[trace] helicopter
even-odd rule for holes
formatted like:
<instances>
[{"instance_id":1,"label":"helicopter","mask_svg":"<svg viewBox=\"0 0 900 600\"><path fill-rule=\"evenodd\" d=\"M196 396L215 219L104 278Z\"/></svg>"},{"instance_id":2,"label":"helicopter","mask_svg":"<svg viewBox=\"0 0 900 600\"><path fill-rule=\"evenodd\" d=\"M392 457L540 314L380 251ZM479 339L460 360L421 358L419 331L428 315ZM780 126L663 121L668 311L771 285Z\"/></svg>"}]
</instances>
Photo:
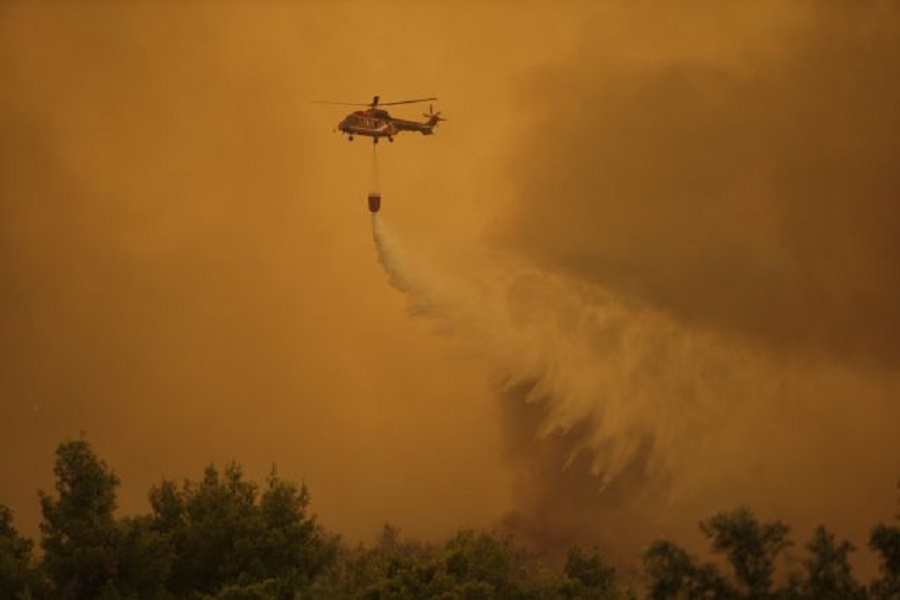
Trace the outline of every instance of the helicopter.
<instances>
[{"instance_id":1,"label":"helicopter","mask_svg":"<svg viewBox=\"0 0 900 600\"><path fill-rule=\"evenodd\" d=\"M447 120L440 116L441 112L434 112L432 105L429 105L429 112L422 115L428 120L422 122L393 118L388 112L379 107L435 101L435 97L383 103L379 102L380 98L377 94L370 103L354 103L319 101L314 103L359 106L366 106L366 110L358 110L351 113L338 123L335 130L347 135L349 141L353 140L355 135L371 137L376 145L380 138L387 138L389 142L394 142L394 136L403 131L417 131L425 135L431 135L435 126L440 122Z\"/></svg>"}]
</instances>

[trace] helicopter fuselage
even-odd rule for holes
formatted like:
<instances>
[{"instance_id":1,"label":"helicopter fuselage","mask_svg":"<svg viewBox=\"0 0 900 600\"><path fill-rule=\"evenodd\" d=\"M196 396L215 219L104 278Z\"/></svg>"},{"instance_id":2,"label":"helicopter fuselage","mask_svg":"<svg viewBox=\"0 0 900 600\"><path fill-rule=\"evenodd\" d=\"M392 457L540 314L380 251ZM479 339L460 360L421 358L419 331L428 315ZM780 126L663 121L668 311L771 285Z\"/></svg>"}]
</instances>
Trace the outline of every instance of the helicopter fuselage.
<instances>
[{"instance_id":1,"label":"helicopter fuselage","mask_svg":"<svg viewBox=\"0 0 900 600\"><path fill-rule=\"evenodd\" d=\"M418 131L424 135L431 135L435 124L439 121L433 116L427 121L421 122L392 118L387 111L380 109L370 109L359 111L355 111L346 117L337 125L337 129L348 136L351 141L354 134L373 138L373 142L385 137L390 141L393 141L393 136L402 131Z\"/></svg>"}]
</instances>

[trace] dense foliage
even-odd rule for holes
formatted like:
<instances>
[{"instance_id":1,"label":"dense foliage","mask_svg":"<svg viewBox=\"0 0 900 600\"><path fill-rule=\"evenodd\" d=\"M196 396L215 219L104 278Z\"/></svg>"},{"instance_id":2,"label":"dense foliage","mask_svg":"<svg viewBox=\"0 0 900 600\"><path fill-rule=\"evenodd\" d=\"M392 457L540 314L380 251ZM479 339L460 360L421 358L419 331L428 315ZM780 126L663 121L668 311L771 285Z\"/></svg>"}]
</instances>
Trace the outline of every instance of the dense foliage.
<instances>
[{"instance_id":1,"label":"dense foliage","mask_svg":"<svg viewBox=\"0 0 900 600\"><path fill-rule=\"evenodd\" d=\"M786 524L761 522L746 508L720 513L699 524L716 560L703 561L671 541L656 541L645 551L643 576L634 589L623 585L597 552L571 547L561 569L549 569L540 557L514 545L511 539L463 529L442 545L401 539L397 529L386 524L376 545L349 547L323 530L309 510L308 489L283 480L273 470L262 487L246 480L235 462L221 471L209 465L199 481L163 481L149 491L150 514L120 518L115 516L118 479L84 439L62 443L57 450L55 495L40 493L42 514L40 552L36 557L33 542L22 537L13 526L11 510L0 504L0 598L252 600L275 599L399 600L429 598L448 600L610 600L643 597L654 599L900 599L900 525L879 524L870 532L869 547L882 559L879 577L864 586L854 578L849 560L853 547L822 527L816 529L799 562L782 560L791 544Z\"/></svg>"}]
</instances>

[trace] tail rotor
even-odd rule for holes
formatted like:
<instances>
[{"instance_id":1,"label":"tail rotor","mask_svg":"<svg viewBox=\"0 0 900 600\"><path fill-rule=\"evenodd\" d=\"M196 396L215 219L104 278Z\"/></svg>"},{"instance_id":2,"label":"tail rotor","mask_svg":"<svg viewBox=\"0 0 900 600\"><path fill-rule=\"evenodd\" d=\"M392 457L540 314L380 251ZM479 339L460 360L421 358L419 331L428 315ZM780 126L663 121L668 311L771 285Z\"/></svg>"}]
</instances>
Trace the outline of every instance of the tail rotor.
<instances>
[{"instance_id":1,"label":"tail rotor","mask_svg":"<svg viewBox=\"0 0 900 600\"><path fill-rule=\"evenodd\" d=\"M429 104L429 113L423 113L423 116L428 119L429 125L433 127L437 125L440 121L445 121L448 119L443 118L440 111L436 112L433 111L433 105Z\"/></svg>"}]
</instances>

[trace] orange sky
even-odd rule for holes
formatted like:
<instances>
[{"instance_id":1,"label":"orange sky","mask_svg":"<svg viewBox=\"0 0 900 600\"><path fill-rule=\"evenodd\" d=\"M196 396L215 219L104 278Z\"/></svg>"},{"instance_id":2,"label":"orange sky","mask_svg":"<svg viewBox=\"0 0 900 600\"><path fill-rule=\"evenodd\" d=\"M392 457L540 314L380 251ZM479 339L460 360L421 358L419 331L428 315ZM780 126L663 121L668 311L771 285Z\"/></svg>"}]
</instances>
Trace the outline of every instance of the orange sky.
<instances>
[{"instance_id":1,"label":"orange sky","mask_svg":"<svg viewBox=\"0 0 900 600\"><path fill-rule=\"evenodd\" d=\"M460 525L490 526L501 518L535 540L569 539L578 530L613 540L693 530L696 519L740 501L797 525L799 539L819 519L860 543L870 525L895 513L898 321L897 101L897 12L888 2L863 12L840 5L688 3L665 9L654 3L223 3L97 3L79 7L5 2L0 12L0 223L0 501L12 507L23 530L35 532L38 488L50 489L55 444L82 431L122 479L120 502L125 511L145 510L144 494L160 477L198 477L204 464L236 458L257 479L275 462L284 476L307 481L322 522L352 539L368 539L386 519L413 535L438 536ZM380 152L383 219L417 288L405 294L392 287L376 256L365 202L371 147L331 133L344 111L308 100L367 101L376 93L386 100L435 95L446 118L434 137L405 134ZM410 315L407 304L434 298L425 316ZM414 105L393 111L407 118L422 112Z\"/></svg>"},{"instance_id":2,"label":"orange sky","mask_svg":"<svg viewBox=\"0 0 900 600\"><path fill-rule=\"evenodd\" d=\"M370 145L348 143L330 131L346 111L307 103L312 99L367 101L377 92L386 99L435 94L458 128L444 127L435 138L407 135L382 154L384 214L423 243L452 247L470 242L490 212L491 191L504 182L483 162L496 151L501 133L491 123L507 126L511 79L567 45L562 17L557 31L538 32L541 48L521 51L535 33L533 15L501 20L499 8L458 11L440 7L269 3L166 5L102 3L70 8L5 3L1 20L3 88L2 96L3 160L3 380L1 488L23 523L36 519L36 488L49 488L54 445L82 430L122 478L122 508L142 508L148 487L161 477L197 477L206 463L236 458L258 477L276 462L285 476L307 480L323 522L351 536L370 536L389 518L412 534L438 535L460 524L484 525L504 508L508 491L499 459L496 408L482 368L428 325L407 318L404 299L390 287L374 255L366 203ZM515 47L494 50L487 31L522 37ZM417 106L397 114L418 115Z\"/></svg>"}]
</instances>

